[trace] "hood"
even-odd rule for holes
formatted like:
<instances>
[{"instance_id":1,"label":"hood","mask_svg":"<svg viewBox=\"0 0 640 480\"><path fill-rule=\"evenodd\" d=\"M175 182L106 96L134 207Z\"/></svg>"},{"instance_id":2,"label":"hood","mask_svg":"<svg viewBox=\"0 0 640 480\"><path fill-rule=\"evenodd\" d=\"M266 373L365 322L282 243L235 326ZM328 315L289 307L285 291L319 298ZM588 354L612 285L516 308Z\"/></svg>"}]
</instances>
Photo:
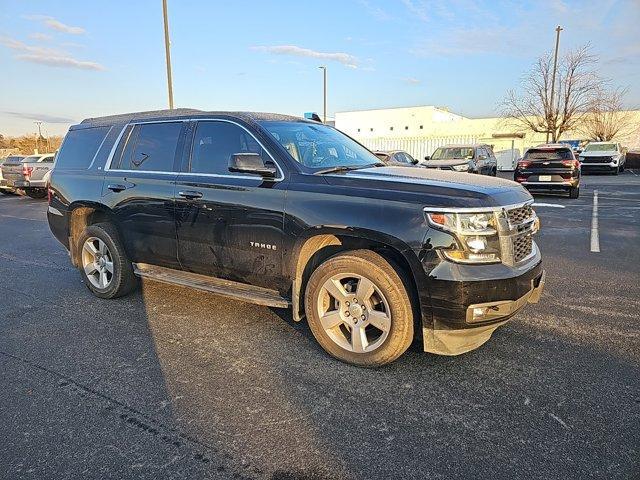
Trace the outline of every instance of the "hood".
<instances>
[{"instance_id":1,"label":"hood","mask_svg":"<svg viewBox=\"0 0 640 480\"><path fill-rule=\"evenodd\" d=\"M605 157L616 156L620 154L620 153L614 150L610 151L598 151L586 152L584 151L579 154L580 157Z\"/></svg>"},{"instance_id":2,"label":"hood","mask_svg":"<svg viewBox=\"0 0 640 480\"><path fill-rule=\"evenodd\" d=\"M347 187L350 195L357 194L370 199L382 198L421 204L425 206L442 207L488 207L503 206L521 203L532 199L531 195L518 183L500 178L449 171L420 168L411 168L391 166L362 169L322 175L331 185Z\"/></svg>"},{"instance_id":3,"label":"hood","mask_svg":"<svg viewBox=\"0 0 640 480\"><path fill-rule=\"evenodd\" d=\"M446 160L429 160L424 162L423 165L430 167L450 167L456 165L461 165L466 164L471 160L467 159L448 159Z\"/></svg>"}]
</instances>

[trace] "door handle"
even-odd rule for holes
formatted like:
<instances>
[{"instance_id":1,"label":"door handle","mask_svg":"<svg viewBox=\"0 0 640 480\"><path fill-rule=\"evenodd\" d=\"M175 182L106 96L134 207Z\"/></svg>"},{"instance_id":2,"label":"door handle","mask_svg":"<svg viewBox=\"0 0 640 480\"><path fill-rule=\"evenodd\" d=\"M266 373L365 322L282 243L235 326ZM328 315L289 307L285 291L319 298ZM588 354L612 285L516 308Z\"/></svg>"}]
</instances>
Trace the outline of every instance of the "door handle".
<instances>
[{"instance_id":1,"label":"door handle","mask_svg":"<svg viewBox=\"0 0 640 480\"><path fill-rule=\"evenodd\" d=\"M120 192L126 189L128 187L127 186L120 184L110 184L106 187L110 190L114 192Z\"/></svg>"},{"instance_id":2,"label":"door handle","mask_svg":"<svg viewBox=\"0 0 640 480\"><path fill-rule=\"evenodd\" d=\"M178 195L187 199L195 199L200 198L204 195L200 192L196 191L181 191L177 193L179 194Z\"/></svg>"}]
</instances>

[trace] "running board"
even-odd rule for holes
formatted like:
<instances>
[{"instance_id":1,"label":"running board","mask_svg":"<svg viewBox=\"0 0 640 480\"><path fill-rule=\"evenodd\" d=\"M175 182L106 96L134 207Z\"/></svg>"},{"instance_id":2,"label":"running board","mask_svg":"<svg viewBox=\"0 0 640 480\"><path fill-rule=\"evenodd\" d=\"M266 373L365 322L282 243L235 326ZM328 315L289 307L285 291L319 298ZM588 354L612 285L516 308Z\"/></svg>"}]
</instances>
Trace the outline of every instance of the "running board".
<instances>
[{"instance_id":1,"label":"running board","mask_svg":"<svg viewBox=\"0 0 640 480\"><path fill-rule=\"evenodd\" d=\"M277 291L232 281L189 272L141 263L133 263L134 272L137 276L164 283L188 287L243 301L261 305L282 308L290 308L291 302L287 299L282 297Z\"/></svg>"}]
</instances>

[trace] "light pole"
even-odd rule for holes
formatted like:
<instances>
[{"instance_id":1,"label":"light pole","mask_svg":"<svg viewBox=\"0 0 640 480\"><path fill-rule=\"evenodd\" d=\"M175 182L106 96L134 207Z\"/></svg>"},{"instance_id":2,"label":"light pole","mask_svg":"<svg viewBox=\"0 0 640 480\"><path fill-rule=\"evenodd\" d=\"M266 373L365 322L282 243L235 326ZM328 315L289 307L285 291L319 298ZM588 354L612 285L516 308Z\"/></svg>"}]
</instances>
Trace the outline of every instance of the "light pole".
<instances>
[{"instance_id":1,"label":"light pole","mask_svg":"<svg viewBox=\"0 0 640 480\"><path fill-rule=\"evenodd\" d=\"M37 149L39 154L39 141L42 136L41 133L41 126L43 122L41 121L34 121L34 122L38 127L38 135L36 139L36 151Z\"/></svg>"},{"instance_id":2,"label":"light pole","mask_svg":"<svg viewBox=\"0 0 640 480\"><path fill-rule=\"evenodd\" d=\"M168 88L169 110L174 108L173 96L172 77L171 62L170 51L169 28L168 21L167 4L167 0L162 0L163 6L164 31L165 51L166 55L166 59L167 79Z\"/></svg>"},{"instance_id":3,"label":"light pole","mask_svg":"<svg viewBox=\"0 0 640 480\"><path fill-rule=\"evenodd\" d=\"M326 66L319 66L318 68L323 70L323 123L326 124L327 120L327 70Z\"/></svg>"},{"instance_id":4,"label":"light pole","mask_svg":"<svg viewBox=\"0 0 640 480\"><path fill-rule=\"evenodd\" d=\"M554 118L554 129L555 127L555 106L554 108L555 101L554 97L555 89L555 82L557 67L557 60L558 56L559 44L560 32L563 30L561 26L558 25L555 30L556 32L556 39L555 48L553 69L552 74L551 93L550 98L550 117ZM547 136L546 141L548 144L549 138L549 131L547 128ZM554 134L555 137L555 131Z\"/></svg>"}]
</instances>

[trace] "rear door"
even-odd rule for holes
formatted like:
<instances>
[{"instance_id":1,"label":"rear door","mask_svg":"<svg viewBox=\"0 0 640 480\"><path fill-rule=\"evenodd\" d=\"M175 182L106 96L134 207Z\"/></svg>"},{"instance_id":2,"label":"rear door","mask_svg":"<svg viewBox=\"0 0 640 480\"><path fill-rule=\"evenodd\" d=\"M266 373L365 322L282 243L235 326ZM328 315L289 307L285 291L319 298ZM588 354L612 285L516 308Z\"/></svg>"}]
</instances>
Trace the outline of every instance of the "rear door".
<instances>
[{"instance_id":1,"label":"rear door","mask_svg":"<svg viewBox=\"0 0 640 480\"><path fill-rule=\"evenodd\" d=\"M176 181L176 218L179 258L182 268L189 271L275 289L283 288L282 258L285 188L286 183L281 168L276 179L265 179L258 175L230 172L228 168L229 160L233 154L247 152L260 154L265 161L275 161L251 132L245 127L229 120L203 120L192 124L191 148L183 163L183 171Z\"/></svg>"},{"instance_id":2,"label":"rear door","mask_svg":"<svg viewBox=\"0 0 640 480\"><path fill-rule=\"evenodd\" d=\"M105 169L105 174L102 193L104 202L110 206L115 215L120 232L131 261L174 268L178 267L176 230L175 226L174 195L175 183L184 145L187 122L177 121L164 121L134 124L126 127L109 165Z\"/></svg>"}]
</instances>

